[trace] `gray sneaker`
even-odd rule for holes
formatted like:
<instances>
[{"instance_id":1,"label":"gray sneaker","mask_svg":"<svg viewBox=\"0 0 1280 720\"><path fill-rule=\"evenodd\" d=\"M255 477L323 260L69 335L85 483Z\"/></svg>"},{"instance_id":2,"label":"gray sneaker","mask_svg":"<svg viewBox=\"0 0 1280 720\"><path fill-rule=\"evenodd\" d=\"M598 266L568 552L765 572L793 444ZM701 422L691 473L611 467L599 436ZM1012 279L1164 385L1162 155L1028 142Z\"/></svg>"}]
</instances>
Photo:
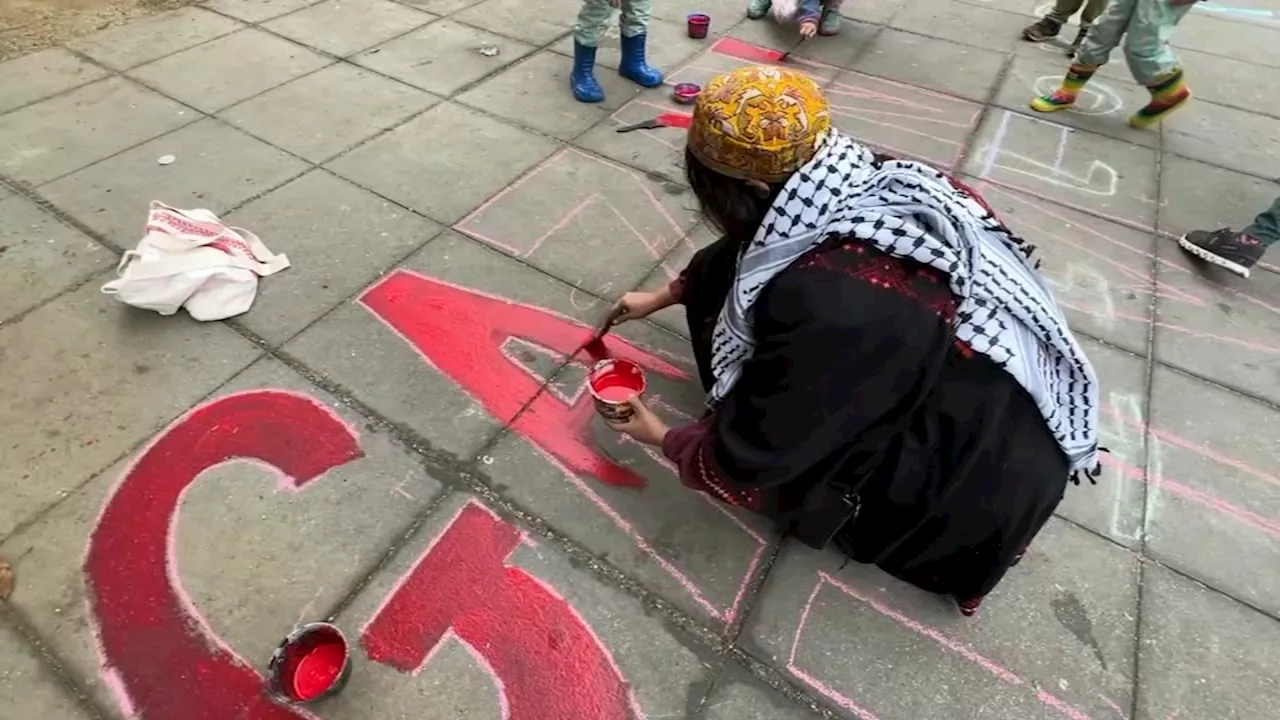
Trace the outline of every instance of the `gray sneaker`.
<instances>
[{"instance_id":1,"label":"gray sneaker","mask_svg":"<svg viewBox=\"0 0 1280 720\"><path fill-rule=\"evenodd\" d=\"M749 0L747 10L747 17L751 19L756 20L763 18L769 11L772 5L772 0Z\"/></svg>"}]
</instances>

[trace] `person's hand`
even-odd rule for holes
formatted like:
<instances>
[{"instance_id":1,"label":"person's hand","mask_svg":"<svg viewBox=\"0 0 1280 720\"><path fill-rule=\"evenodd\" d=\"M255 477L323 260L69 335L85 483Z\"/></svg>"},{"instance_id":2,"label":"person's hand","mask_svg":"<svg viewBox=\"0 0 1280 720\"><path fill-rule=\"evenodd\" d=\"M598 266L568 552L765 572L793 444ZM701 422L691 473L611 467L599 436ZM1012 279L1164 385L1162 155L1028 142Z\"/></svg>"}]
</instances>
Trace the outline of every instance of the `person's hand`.
<instances>
[{"instance_id":1,"label":"person's hand","mask_svg":"<svg viewBox=\"0 0 1280 720\"><path fill-rule=\"evenodd\" d=\"M817 34L818 26L815 21L805 21L800 24L799 32L802 37L806 39L812 38Z\"/></svg>"},{"instance_id":2,"label":"person's hand","mask_svg":"<svg viewBox=\"0 0 1280 720\"><path fill-rule=\"evenodd\" d=\"M613 326L629 320L635 320L647 317L651 314L666 307L671 304L666 291L654 292L628 292L611 308L606 326Z\"/></svg>"},{"instance_id":3,"label":"person's hand","mask_svg":"<svg viewBox=\"0 0 1280 720\"><path fill-rule=\"evenodd\" d=\"M621 433L629 436L643 444L660 446L669 430L668 426L638 398L634 398L627 403L633 411L631 418L623 422L607 422L611 427Z\"/></svg>"},{"instance_id":4,"label":"person's hand","mask_svg":"<svg viewBox=\"0 0 1280 720\"><path fill-rule=\"evenodd\" d=\"M609 4L612 8L616 9L620 8L622 0L609 0Z\"/></svg>"}]
</instances>

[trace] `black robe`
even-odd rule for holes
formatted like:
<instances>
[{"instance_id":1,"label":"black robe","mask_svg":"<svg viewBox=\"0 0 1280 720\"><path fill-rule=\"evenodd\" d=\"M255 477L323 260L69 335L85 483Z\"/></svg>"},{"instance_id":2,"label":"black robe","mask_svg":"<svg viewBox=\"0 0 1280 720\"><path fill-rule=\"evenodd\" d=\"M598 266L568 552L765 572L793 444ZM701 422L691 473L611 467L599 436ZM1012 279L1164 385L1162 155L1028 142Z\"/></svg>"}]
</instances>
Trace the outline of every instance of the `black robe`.
<instances>
[{"instance_id":1,"label":"black robe","mask_svg":"<svg viewBox=\"0 0 1280 720\"><path fill-rule=\"evenodd\" d=\"M893 258L854 238L831 238L776 276L762 292L754 308L755 351L723 403L698 423L670 431L663 450L679 467L683 482L724 500L774 517L788 531L801 536L832 518L832 487L855 497L856 517L817 533L836 531L830 541L855 561L870 563L920 588L974 602L992 590L1053 513L1068 483L1068 462L1030 396L1008 373L955 338L951 327L956 305L943 275L914 261ZM686 310L701 381L710 389L711 336L734 275L739 244L724 238L696 255L676 285Z\"/></svg>"}]
</instances>

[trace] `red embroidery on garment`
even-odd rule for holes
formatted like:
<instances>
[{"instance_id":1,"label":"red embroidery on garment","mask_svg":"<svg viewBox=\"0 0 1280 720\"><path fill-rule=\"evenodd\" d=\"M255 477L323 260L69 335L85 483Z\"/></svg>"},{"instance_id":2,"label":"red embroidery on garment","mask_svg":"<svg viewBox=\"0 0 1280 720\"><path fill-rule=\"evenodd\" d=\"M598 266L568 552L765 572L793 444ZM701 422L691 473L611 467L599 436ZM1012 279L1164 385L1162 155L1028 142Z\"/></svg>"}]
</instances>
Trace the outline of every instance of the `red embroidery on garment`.
<instances>
[{"instance_id":1,"label":"red embroidery on garment","mask_svg":"<svg viewBox=\"0 0 1280 720\"><path fill-rule=\"evenodd\" d=\"M707 462L706 455L709 451L709 438L704 438L697 451L697 464L698 478L702 485L701 489L722 502L756 512L760 511L763 506L763 493L757 489L749 489L741 490L733 488L716 473L713 464Z\"/></svg>"},{"instance_id":2,"label":"red embroidery on garment","mask_svg":"<svg viewBox=\"0 0 1280 720\"><path fill-rule=\"evenodd\" d=\"M843 243L828 249L821 249L803 256L795 266L801 268L819 268L841 273L856 279L919 301L922 306L949 322L955 317L956 305L945 275L932 267L911 261L899 259L878 251L869 252L867 247L858 243Z\"/></svg>"},{"instance_id":3,"label":"red embroidery on garment","mask_svg":"<svg viewBox=\"0 0 1280 720\"><path fill-rule=\"evenodd\" d=\"M980 194L972 188L952 176L946 175L947 178L953 186L967 195L976 202L993 217L997 217L994 211Z\"/></svg>"},{"instance_id":4,"label":"red embroidery on garment","mask_svg":"<svg viewBox=\"0 0 1280 720\"><path fill-rule=\"evenodd\" d=\"M971 345L957 337L953 337L953 345L959 356L965 359L971 359L975 353Z\"/></svg>"}]
</instances>

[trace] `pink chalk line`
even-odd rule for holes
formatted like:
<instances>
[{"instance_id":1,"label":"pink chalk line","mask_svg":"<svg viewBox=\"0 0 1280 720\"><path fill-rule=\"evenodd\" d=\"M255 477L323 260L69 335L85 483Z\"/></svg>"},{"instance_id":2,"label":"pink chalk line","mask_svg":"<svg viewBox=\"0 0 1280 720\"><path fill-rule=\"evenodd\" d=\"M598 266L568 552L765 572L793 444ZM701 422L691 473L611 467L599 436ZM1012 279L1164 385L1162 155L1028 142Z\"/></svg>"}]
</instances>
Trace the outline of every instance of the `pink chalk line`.
<instances>
[{"instance_id":1,"label":"pink chalk line","mask_svg":"<svg viewBox=\"0 0 1280 720\"><path fill-rule=\"evenodd\" d=\"M683 229L640 176L625 166L573 149L565 148L553 154L523 177L517 180L490 198L454 225L454 229L501 249L517 257L526 257L539 247L550 235L566 226L572 219L597 198L605 203L639 239L649 253L656 260L662 256L656 248L658 244L638 231L611 202L597 195L590 196L554 223L549 230L534 241L533 247L523 252L509 243L494 238L469 225L474 223L479 216L507 196L571 152L576 155L616 169L626 174L635 182L652 206L673 230L677 238L684 236Z\"/></svg>"},{"instance_id":2,"label":"pink chalk line","mask_svg":"<svg viewBox=\"0 0 1280 720\"><path fill-rule=\"evenodd\" d=\"M1196 489L1161 474L1153 473L1150 479L1150 485L1219 512L1239 522L1275 538L1280 538L1280 524L1257 513L1237 506L1210 493ZM1141 483L1148 482L1147 473L1142 469L1112 455L1108 455L1104 461L1105 465L1116 468L1120 472L1122 477Z\"/></svg>"},{"instance_id":3,"label":"pink chalk line","mask_svg":"<svg viewBox=\"0 0 1280 720\"><path fill-rule=\"evenodd\" d=\"M926 88L855 71L847 71L841 77L857 77L872 82L900 89L955 105L971 106L975 107L974 114L975 119L981 111L981 107L968 100ZM845 81L837 80L827 92L837 92L861 89L861 86ZM881 92L880 96L891 102L904 102L901 97Z\"/></svg>"},{"instance_id":4,"label":"pink chalk line","mask_svg":"<svg viewBox=\"0 0 1280 720\"><path fill-rule=\"evenodd\" d=\"M1148 286L1145 277L1120 262L1097 253L1086 245L1049 231L1034 223L1029 223L1039 232L1067 244L1120 270L1142 284L1133 288L1146 292L1154 292L1159 296L1181 301L1196 307L1205 307L1208 303L1206 299L1196 295L1194 291L1184 290L1171 285L1164 281L1156 281L1153 289ZM1000 187L987 187L988 181L983 181L983 193L995 191L1002 196L1049 216L1065 224L1073 225L1107 243L1148 259L1156 259L1152 253L1138 249L1041 206ZM1280 353L1280 347L1194 330L1185 327L1156 321L1154 325L1168 330L1215 342L1224 342L1267 353ZM1280 315L1280 308L1273 306L1242 291L1231 288L1222 288L1227 292ZM1165 268L1190 275L1192 270L1159 257L1158 262ZM1150 318L1119 312L1115 312L1114 317L1144 323L1149 322ZM1064 306L1083 312L1093 312L1087 309L1060 302ZM1059 202L1046 198L1039 198L1054 202Z\"/></svg>"},{"instance_id":5,"label":"pink chalk line","mask_svg":"<svg viewBox=\"0 0 1280 720\"><path fill-rule=\"evenodd\" d=\"M819 692L864 720L879 720L876 716L850 699L800 670L796 662L796 656L803 631L819 591L825 583L866 605L905 628L936 642L945 650L971 662L1002 681L1015 686L1027 685L1028 682L1007 668L979 653L961 641L951 637L939 630L909 617L889 606L863 594L851 586L838 580L825 571L818 571L819 578L803 609L788 659L787 669ZM1059 712L1072 720L1091 720L1086 713L1037 686L1036 697L1041 703Z\"/></svg>"},{"instance_id":6,"label":"pink chalk line","mask_svg":"<svg viewBox=\"0 0 1280 720\"><path fill-rule=\"evenodd\" d=\"M1280 477L1249 465L1237 459L1222 454L1202 444L1181 437L1170 432L1147 425L1139 419L1118 411L1113 407L1105 407L1103 412L1143 432L1149 431L1159 439L1173 446L1192 451L1214 461L1253 476L1270 484L1280 486Z\"/></svg>"}]
</instances>

